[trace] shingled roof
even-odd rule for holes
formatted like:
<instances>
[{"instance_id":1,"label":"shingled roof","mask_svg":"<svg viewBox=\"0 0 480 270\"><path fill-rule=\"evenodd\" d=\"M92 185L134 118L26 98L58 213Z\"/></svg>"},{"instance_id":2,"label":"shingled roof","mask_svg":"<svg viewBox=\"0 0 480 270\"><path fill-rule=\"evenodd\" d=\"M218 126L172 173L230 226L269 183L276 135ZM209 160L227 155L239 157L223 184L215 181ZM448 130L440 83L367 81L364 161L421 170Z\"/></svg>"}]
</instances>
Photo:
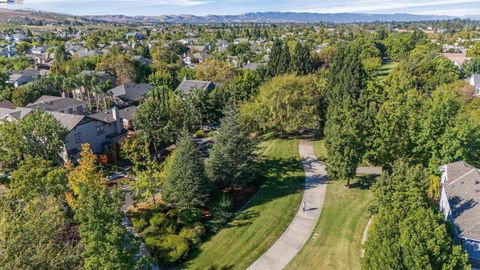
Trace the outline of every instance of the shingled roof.
<instances>
[{"instance_id":1,"label":"shingled roof","mask_svg":"<svg viewBox=\"0 0 480 270\"><path fill-rule=\"evenodd\" d=\"M461 237L480 241L480 170L467 163L462 161L453 163L444 166L444 172L447 176L443 184L446 192L451 210L451 213L457 233Z\"/></svg>"}]
</instances>

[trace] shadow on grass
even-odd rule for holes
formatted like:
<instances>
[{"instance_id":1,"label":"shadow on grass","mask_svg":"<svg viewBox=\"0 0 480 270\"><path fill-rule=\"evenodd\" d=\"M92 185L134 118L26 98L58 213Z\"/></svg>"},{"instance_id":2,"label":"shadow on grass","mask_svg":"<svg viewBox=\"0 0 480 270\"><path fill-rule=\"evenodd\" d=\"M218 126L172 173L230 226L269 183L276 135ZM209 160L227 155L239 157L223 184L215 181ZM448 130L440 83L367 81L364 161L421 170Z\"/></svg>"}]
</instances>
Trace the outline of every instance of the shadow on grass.
<instances>
[{"instance_id":1,"label":"shadow on grass","mask_svg":"<svg viewBox=\"0 0 480 270\"><path fill-rule=\"evenodd\" d=\"M358 176L356 181L350 185L350 189L356 189L365 190L369 190L374 183L376 178L376 176L370 175L367 175L363 176Z\"/></svg>"}]
</instances>

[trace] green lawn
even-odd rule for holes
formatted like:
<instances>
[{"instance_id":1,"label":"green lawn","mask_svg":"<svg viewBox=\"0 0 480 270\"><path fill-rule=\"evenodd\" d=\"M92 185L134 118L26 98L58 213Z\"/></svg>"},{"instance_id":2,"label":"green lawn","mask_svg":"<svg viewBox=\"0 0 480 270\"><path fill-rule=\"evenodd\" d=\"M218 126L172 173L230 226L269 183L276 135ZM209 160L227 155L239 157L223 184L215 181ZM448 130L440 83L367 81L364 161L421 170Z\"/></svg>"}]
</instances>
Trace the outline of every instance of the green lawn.
<instances>
[{"instance_id":1,"label":"green lawn","mask_svg":"<svg viewBox=\"0 0 480 270\"><path fill-rule=\"evenodd\" d=\"M307 242L301 251L289 264L285 269L320 269L325 270L360 269L361 239L369 217L368 208L372 198L372 194L368 189L370 185L365 176L362 181L353 184L351 189L347 190L344 187L344 183L340 181L333 181L328 183L324 205L318 222L312 236Z\"/></svg>"},{"instance_id":2,"label":"green lawn","mask_svg":"<svg viewBox=\"0 0 480 270\"><path fill-rule=\"evenodd\" d=\"M318 160L320 160L324 162L327 160L327 151L325 145L325 140L323 139L321 140L317 140L313 142L314 150L316 156Z\"/></svg>"},{"instance_id":3,"label":"green lawn","mask_svg":"<svg viewBox=\"0 0 480 270\"><path fill-rule=\"evenodd\" d=\"M298 152L298 140L272 140L263 144L265 161L263 167L268 177L258 192L253 198L246 209L241 212L228 226L202 245L197 253L193 255L191 259L184 264L182 268L191 269L245 269L268 249L280 236L287 228L294 216L300 203L303 192L304 174Z\"/></svg>"},{"instance_id":4,"label":"green lawn","mask_svg":"<svg viewBox=\"0 0 480 270\"><path fill-rule=\"evenodd\" d=\"M398 64L397 62L391 62L389 63L383 64L379 72L378 71L378 76L380 80L384 80L388 75L391 71L391 70L395 68Z\"/></svg>"}]
</instances>

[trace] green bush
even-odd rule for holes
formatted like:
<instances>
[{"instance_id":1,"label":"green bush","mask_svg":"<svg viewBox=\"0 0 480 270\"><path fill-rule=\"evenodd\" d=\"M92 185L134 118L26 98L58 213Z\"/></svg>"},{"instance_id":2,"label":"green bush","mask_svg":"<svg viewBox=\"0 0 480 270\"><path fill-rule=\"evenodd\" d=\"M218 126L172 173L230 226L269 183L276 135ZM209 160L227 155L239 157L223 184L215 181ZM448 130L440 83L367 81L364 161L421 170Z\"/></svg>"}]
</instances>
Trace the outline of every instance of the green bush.
<instances>
[{"instance_id":1,"label":"green bush","mask_svg":"<svg viewBox=\"0 0 480 270\"><path fill-rule=\"evenodd\" d=\"M172 234L176 232L176 223L168 214L160 213L156 213L150 220L150 225L157 228L158 229L160 233L168 234Z\"/></svg>"},{"instance_id":2,"label":"green bush","mask_svg":"<svg viewBox=\"0 0 480 270\"><path fill-rule=\"evenodd\" d=\"M230 193L221 192L220 201L219 199L217 207L223 211L229 212L233 210L234 204L234 202L233 195Z\"/></svg>"},{"instance_id":3,"label":"green bush","mask_svg":"<svg viewBox=\"0 0 480 270\"><path fill-rule=\"evenodd\" d=\"M133 226L137 232L141 232L149 225L145 218L138 218L132 217L131 220Z\"/></svg>"},{"instance_id":4,"label":"green bush","mask_svg":"<svg viewBox=\"0 0 480 270\"><path fill-rule=\"evenodd\" d=\"M145 228L141 234L143 237L154 236L158 235L160 232L160 231L157 227L153 226L148 226L146 229Z\"/></svg>"},{"instance_id":5,"label":"green bush","mask_svg":"<svg viewBox=\"0 0 480 270\"><path fill-rule=\"evenodd\" d=\"M167 236L153 237L147 237L145 240L146 245L150 248L155 255L163 262L169 264L173 264L186 257L189 251L189 244L186 238L176 235L165 235Z\"/></svg>"},{"instance_id":6,"label":"green bush","mask_svg":"<svg viewBox=\"0 0 480 270\"><path fill-rule=\"evenodd\" d=\"M207 137L207 135L203 130L199 130L195 132L194 137L199 138L203 138Z\"/></svg>"},{"instance_id":7,"label":"green bush","mask_svg":"<svg viewBox=\"0 0 480 270\"><path fill-rule=\"evenodd\" d=\"M182 208L178 210L178 222L184 225L190 226L200 221L201 219L201 212L199 209L195 208Z\"/></svg>"},{"instance_id":8,"label":"green bush","mask_svg":"<svg viewBox=\"0 0 480 270\"><path fill-rule=\"evenodd\" d=\"M203 225L201 223L197 223L192 227L186 227L182 228L179 234L179 236L183 237L187 239L195 246L199 246L201 243L201 238L204 234L205 233L205 229Z\"/></svg>"}]
</instances>

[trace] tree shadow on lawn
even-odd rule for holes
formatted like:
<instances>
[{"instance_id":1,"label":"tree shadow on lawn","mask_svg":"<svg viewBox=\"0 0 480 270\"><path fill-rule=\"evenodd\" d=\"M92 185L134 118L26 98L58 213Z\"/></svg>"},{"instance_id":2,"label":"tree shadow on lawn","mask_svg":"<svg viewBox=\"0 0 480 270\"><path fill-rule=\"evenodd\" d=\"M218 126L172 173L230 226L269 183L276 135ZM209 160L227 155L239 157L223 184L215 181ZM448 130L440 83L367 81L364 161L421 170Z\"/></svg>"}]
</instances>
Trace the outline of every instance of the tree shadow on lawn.
<instances>
[{"instance_id":1,"label":"tree shadow on lawn","mask_svg":"<svg viewBox=\"0 0 480 270\"><path fill-rule=\"evenodd\" d=\"M363 176L358 176L356 177L356 181L350 185L350 189L357 189L364 190L368 190L371 188L375 181L377 176L371 175L361 175Z\"/></svg>"}]
</instances>

